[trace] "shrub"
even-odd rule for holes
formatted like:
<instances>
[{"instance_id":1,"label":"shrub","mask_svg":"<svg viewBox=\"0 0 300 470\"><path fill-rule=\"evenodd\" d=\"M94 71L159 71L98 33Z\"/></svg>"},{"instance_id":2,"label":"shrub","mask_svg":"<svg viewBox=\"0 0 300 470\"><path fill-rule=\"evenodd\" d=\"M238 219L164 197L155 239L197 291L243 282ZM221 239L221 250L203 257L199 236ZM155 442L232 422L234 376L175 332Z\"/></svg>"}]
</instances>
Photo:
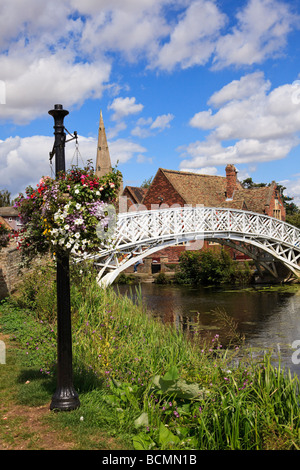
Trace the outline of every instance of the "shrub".
<instances>
[{"instance_id":1,"label":"shrub","mask_svg":"<svg viewBox=\"0 0 300 470\"><path fill-rule=\"evenodd\" d=\"M241 264L234 261L226 250L223 249L218 253L211 251L202 251L196 252L190 251L186 251L181 254L179 262L179 271L175 276L176 283L187 284L200 284L204 285L215 284L217 285L221 283L245 284L251 281L252 274L248 264Z\"/></svg>"}]
</instances>

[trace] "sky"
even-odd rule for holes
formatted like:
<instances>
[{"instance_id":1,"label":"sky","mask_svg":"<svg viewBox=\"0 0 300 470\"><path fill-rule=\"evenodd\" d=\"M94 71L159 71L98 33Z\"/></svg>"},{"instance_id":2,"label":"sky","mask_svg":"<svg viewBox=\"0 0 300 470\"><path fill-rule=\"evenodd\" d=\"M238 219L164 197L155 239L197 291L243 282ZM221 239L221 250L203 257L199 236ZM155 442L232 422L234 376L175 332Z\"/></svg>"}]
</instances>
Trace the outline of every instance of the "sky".
<instances>
[{"instance_id":1,"label":"sky","mask_svg":"<svg viewBox=\"0 0 300 470\"><path fill-rule=\"evenodd\" d=\"M77 164L82 167L90 160L95 164L99 121L102 110L112 163L122 172L124 185L139 186L161 168L224 176L227 163L236 165L240 182L249 177L255 182L276 182L286 187L285 194L300 206L300 0L84 0L0 0L0 189L7 189L14 198L29 185L35 186L41 177L53 174L49 160L54 141L53 118L47 113L58 103L70 112L63 123L70 133L77 131L79 140L66 143L66 166Z\"/></svg>"}]
</instances>

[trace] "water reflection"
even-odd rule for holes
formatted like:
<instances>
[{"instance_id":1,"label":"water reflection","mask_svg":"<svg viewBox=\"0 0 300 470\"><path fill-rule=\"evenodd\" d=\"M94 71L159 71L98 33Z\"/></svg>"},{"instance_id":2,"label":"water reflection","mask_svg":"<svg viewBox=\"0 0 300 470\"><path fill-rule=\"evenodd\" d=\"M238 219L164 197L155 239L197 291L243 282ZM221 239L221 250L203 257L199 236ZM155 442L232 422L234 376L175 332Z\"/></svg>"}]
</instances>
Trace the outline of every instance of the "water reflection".
<instances>
[{"instance_id":1,"label":"water reflection","mask_svg":"<svg viewBox=\"0 0 300 470\"><path fill-rule=\"evenodd\" d=\"M292 292L282 289L253 288L245 289L219 288L194 288L178 286L168 286L145 283L140 285L143 300L154 316L160 317L164 323L170 323L189 331L195 328L202 331L202 336L212 336L218 333L223 343L226 343L227 331L218 314L220 310L225 312L237 325L237 331L245 336L245 346L262 350L272 348L280 353L282 363L294 373L300 374L300 364L293 364L292 359L293 350L290 345L296 340L300 340L300 287ZM121 285L117 287L121 293L136 298L134 285L130 287Z\"/></svg>"}]
</instances>

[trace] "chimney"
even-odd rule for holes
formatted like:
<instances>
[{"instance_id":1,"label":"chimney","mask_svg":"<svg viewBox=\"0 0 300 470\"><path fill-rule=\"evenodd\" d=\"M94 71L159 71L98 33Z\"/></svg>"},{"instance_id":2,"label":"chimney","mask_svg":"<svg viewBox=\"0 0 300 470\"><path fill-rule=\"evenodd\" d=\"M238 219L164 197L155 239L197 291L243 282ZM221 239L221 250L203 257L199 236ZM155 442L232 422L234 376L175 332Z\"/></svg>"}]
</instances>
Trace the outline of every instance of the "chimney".
<instances>
[{"instance_id":1,"label":"chimney","mask_svg":"<svg viewBox=\"0 0 300 470\"><path fill-rule=\"evenodd\" d=\"M235 190L237 186L237 171L234 165L229 163L226 167L226 197L227 199L231 199Z\"/></svg>"}]
</instances>

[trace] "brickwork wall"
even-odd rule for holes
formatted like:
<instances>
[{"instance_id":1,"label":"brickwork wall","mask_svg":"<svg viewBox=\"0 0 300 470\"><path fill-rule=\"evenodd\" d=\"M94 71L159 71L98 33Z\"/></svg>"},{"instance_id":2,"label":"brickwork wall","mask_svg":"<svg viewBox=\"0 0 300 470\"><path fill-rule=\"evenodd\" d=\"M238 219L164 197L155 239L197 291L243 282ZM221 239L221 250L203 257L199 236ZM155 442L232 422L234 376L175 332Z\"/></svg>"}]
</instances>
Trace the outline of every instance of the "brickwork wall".
<instances>
[{"instance_id":1,"label":"brickwork wall","mask_svg":"<svg viewBox=\"0 0 300 470\"><path fill-rule=\"evenodd\" d=\"M151 186L150 187L143 202L143 203L147 208L148 210L156 208L158 209L161 203L166 204L170 207L174 204L178 204L178 205L182 206L186 203L170 183L164 174L160 170L156 175ZM163 201L160 200L159 197L162 197ZM153 207L154 204L157 207Z\"/></svg>"},{"instance_id":2,"label":"brickwork wall","mask_svg":"<svg viewBox=\"0 0 300 470\"><path fill-rule=\"evenodd\" d=\"M227 165L226 168L226 184L227 182L226 191L226 197L228 198L232 198L234 190L236 189L237 183L237 172L234 166L235 165Z\"/></svg>"},{"instance_id":3,"label":"brickwork wall","mask_svg":"<svg viewBox=\"0 0 300 470\"><path fill-rule=\"evenodd\" d=\"M266 206L266 214L272 217L274 217L274 210L278 210L278 208L281 212L281 220L284 221L286 220L286 211L283 203L280 197L278 195L278 201L275 197L275 190L274 192L271 199L270 204L269 206Z\"/></svg>"}]
</instances>

